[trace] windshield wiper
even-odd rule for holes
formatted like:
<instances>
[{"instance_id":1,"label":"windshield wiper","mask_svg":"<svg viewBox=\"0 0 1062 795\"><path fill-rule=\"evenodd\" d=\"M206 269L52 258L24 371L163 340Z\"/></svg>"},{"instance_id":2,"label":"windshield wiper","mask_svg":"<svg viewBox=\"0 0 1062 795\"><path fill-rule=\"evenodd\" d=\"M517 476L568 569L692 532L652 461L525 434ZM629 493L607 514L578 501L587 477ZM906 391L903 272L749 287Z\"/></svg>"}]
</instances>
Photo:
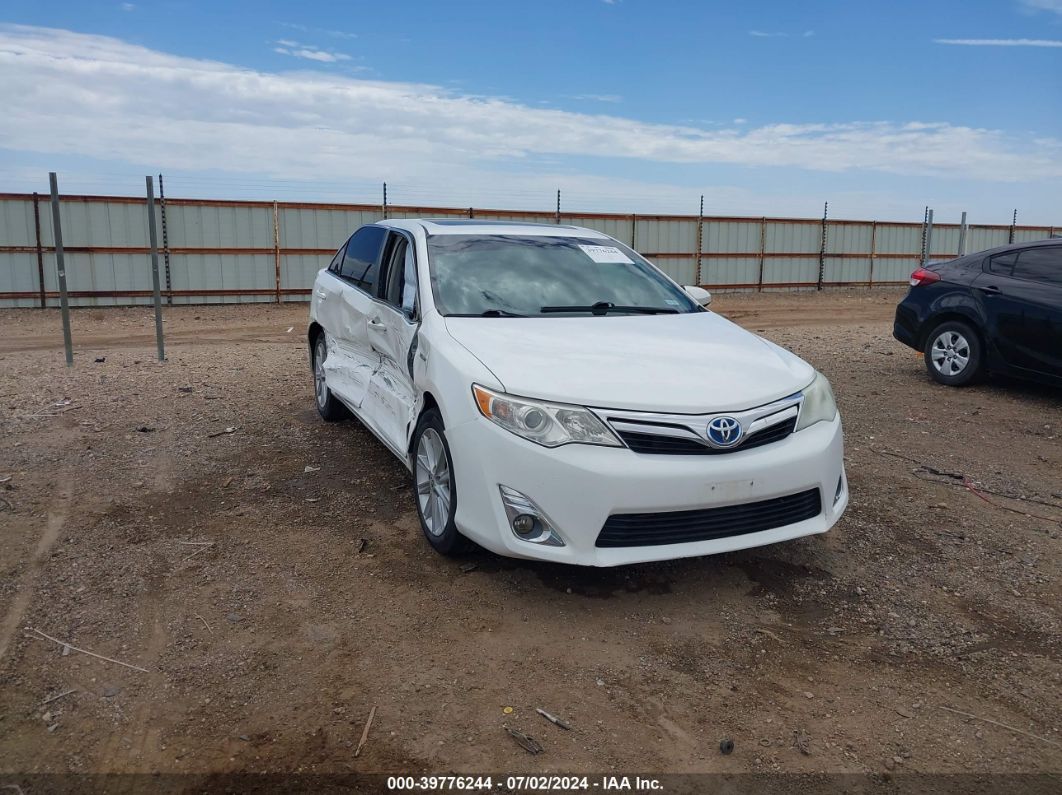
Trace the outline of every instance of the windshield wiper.
<instances>
[{"instance_id":1,"label":"windshield wiper","mask_svg":"<svg viewBox=\"0 0 1062 795\"><path fill-rule=\"evenodd\" d=\"M540 313L589 312L597 316L605 315L611 312L621 312L643 314L677 314L679 310L667 307L630 306L618 305L611 302L601 301L588 306L541 306Z\"/></svg>"},{"instance_id":2,"label":"windshield wiper","mask_svg":"<svg viewBox=\"0 0 1062 795\"><path fill-rule=\"evenodd\" d=\"M454 314L446 315L449 317L512 317L516 318L529 317L526 315L510 312L508 310L496 309L488 309L480 313L474 313Z\"/></svg>"}]
</instances>

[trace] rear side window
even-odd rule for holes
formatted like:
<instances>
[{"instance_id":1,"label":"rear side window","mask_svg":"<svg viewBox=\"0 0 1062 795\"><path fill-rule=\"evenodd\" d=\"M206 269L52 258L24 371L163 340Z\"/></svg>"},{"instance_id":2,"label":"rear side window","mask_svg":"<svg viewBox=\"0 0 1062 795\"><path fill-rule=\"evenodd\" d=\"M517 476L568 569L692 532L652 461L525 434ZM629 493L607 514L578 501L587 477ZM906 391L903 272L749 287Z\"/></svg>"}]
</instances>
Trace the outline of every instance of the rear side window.
<instances>
[{"instance_id":1,"label":"rear side window","mask_svg":"<svg viewBox=\"0 0 1062 795\"><path fill-rule=\"evenodd\" d=\"M1008 252L991 258L989 262L989 270L993 273L1005 276L1012 276L1014 267L1018 257L1019 252Z\"/></svg>"},{"instance_id":2,"label":"rear side window","mask_svg":"<svg viewBox=\"0 0 1062 795\"><path fill-rule=\"evenodd\" d=\"M1062 285L1062 247L1040 247L1021 251L1014 266L1012 275L1016 278L1045 283Z\"/></svg>"},{"instance_id":3,"label":"rear side window","mask_svg":"<svg viewBox=\"0 0 1062 795\"><path fill-rule=\"evenodd\" d=\"M365 226L358 230L349 240L341 268L341 275L353 284L371 295L375 295L379 255L387 232L384 228L377 226Z\"/></svg>"},{"instance_id":4,"label":"rear side window","mask_svg":"<svg viewBox=\"0 0 1062 795\"><path fill-rule=\"evenodd\" d=\"M347 242L345 242L339 249L333 258L328 268L329 271L337 275L340 275L343 258L346 250Z\"/></svg>"}]
</instances>

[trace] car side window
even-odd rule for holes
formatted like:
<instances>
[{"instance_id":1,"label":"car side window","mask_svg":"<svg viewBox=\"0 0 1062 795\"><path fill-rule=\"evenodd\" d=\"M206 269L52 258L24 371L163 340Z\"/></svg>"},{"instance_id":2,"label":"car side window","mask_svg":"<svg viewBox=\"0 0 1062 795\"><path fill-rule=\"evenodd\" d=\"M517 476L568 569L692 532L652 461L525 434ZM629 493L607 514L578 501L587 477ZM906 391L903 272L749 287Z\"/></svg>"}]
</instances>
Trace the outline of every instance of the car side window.
<instances>
[{"instance_id":1,"label":"car side window","mask_svg":"<svg viewBox=\"0 0 1062 795\"><path fill-rule=\"evenodd\" d=\"M369 225L361 228L349 239L341 268L341 276L371 295L375 295L380 253L387 231L382 227Z\"/></svg>"},{"instance_id":2,"label":"car side window","mask_svg":"<svg viewBox=\"0 0 1062 795\"><path fill-rule=\"evenodd\" d=\"M329 271L337 275L340 275L342 262L349 239L337 251L328 267Z\"/></svg>"},{"instance_id":3,"label":"car side window","mask_svg":"<svg viewBox=\"0 0 1062 795\"><path fill-rule=\"evenodd\" d=\"M1062 285L1062 247L1039 247L1022 251L1018 257L1012 274L1015 278L1044 283Z\"/></svg>"},{"instance_id":4,"label":"car side window","mask_svg":"<svg viewBox=\"0 0 1062 795\"><path fill-rule=\"evenodd\" d=\"M416 295L416 271L413 244L404 236L394 232L394 242L390 249L389 263L387 271L387 282L383 297L385 301L401 311L408 317L412 317L415 311Z\"/></svg>"},{"instance_id":5,"label":"car side window","mask_svg":"<svg viewBox=\"0 0 1062 795\"><path fill-rule=\"evenodd\" d=\"M1018 258L1019 252L1008 252L992 257L989 261L989 269L992 273L1005 276L1012 276L1015 264Z\"/></svg>"}]
</instances>

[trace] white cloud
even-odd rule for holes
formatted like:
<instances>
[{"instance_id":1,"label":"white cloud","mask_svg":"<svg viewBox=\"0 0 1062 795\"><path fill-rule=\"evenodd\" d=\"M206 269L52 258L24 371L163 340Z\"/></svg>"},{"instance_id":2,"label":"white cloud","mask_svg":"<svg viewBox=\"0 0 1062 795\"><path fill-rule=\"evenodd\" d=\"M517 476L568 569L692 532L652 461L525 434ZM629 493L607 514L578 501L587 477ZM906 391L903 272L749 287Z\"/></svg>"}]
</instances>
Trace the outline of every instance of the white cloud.
<instances>
[{"instance_id":1,"label":"white cloud","mask_svg":"<svg viewBox=\"0 0 1062 795\"><path fill-rule=\"evenodd\" d=\"M1062 15L1062 0L1021 0L1022 5L1029 10L1034 11L1047 11Z\"/></svg>"},{"instance_id":2,"label":"white cloud","mask_svg":"<svg viewBox=\"0 0 1062 795\"><path fill-rule=\"evenodd\" d=\"M354 39L358 37L358 34L341 30L308 26L303 24L295 23L281 22L280 25L284 27L306 33L318 34L345 39Z\"/></svg>"},{"instance_id":3,"label":"white cloud","mask_svg":"<svg viewBox=\"0 0 1062 795\"><path fill-rule=\"evenodd\" d=\"M272 49L276 53L323 63L332 63L351 60L351 56L343 53L324 50L312 45L303 44L294 40L280 39L275 42L276 46Z\"/></svg>"},{"instance_id":4,"label":"white cloud","mask_svg":"<svg viewBox=\"0 0 1062 795\"><path fill-rule=\"evenodd\" d=\"M933 39L934 43L949 45L972 46L993 46L1016 47L1035 47L1058 48L1062 47L1062 40L1031 39L1021 38L1017 39Z\"/></svg>"},{"instance_id":5,"label":"white cloud","mask_svg":"<svg viewBox=\"0 0 1062 795\"><path fill-rule=\"evenodd\" d=\"M132 3L128 2L124 2L119 5L121 10L128 12L132 12L136 9L136 5Z\"/></svg>"},{"instance_id":6,"label":"white cloud","mask_svg":"<svg viewBox=\"0 0 1062 795\"><path fill-rule=\"evenodd\" d=\"M770 32L758 30L750 30L749 35L754 37L767 38L787 37L789 35L784 32Z\"/></svg>"},{"instance_id":7,"label":"white cloud","mask_svg":"<svg viewBox=\"0 0 1062 795\"><path fill-rule=\"evenodd\" d=\"M443 198L469 193L489 197L505 189L511 194L573 184L634 191L614 197L617 202L640 196L675 197L695 192L691 188L616 179L626 169L610 164L607 176L587 176L606 158L638 164L715 164L790 169L779 173L852 172L867 180L873 173L1048 185L1062 176L1062 142L1054 138L1025 138L994 130L925 122L852 121L847 123L704 127L650 123L615 115L555 110L494 97L476 97L431 85L364 80L322 72L269 73L213 61L174 56L112 38L51 29L0 25L0 140L6 150L31 157L77 156L151 170L210 174L230 182L271 180L334 183L345 178L443 187ZM829 189L821 177L807 177L823 190Z\"/></svg>"}]
</instances>

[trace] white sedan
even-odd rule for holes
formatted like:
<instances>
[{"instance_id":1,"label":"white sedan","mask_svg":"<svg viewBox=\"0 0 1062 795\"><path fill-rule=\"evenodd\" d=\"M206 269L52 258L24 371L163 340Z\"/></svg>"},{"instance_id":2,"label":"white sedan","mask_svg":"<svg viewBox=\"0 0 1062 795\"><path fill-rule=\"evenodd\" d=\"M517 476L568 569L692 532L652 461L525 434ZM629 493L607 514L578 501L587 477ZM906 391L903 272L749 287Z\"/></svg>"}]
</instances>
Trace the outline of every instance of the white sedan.
<instances>
[{"instance_id":1,"label":"white sedan","mask_svg":"<svg viewBox=\"0 0 1062 795\"><path fill-rule=\"evenodd\" d=\"M828 380L797 356L706 309L711 297L703 288L679 286L632 249L600 232L569 226L445 220L388 220L357 229L314 281L308 335L318 411L326 421L354 415L413 472L416 506L425 537L439 553L456 553L469 539L499 554L585 565L606 566L725 552L825 532L838 521L848 502L841 423Z\"/></svg>"}]
</instances>

